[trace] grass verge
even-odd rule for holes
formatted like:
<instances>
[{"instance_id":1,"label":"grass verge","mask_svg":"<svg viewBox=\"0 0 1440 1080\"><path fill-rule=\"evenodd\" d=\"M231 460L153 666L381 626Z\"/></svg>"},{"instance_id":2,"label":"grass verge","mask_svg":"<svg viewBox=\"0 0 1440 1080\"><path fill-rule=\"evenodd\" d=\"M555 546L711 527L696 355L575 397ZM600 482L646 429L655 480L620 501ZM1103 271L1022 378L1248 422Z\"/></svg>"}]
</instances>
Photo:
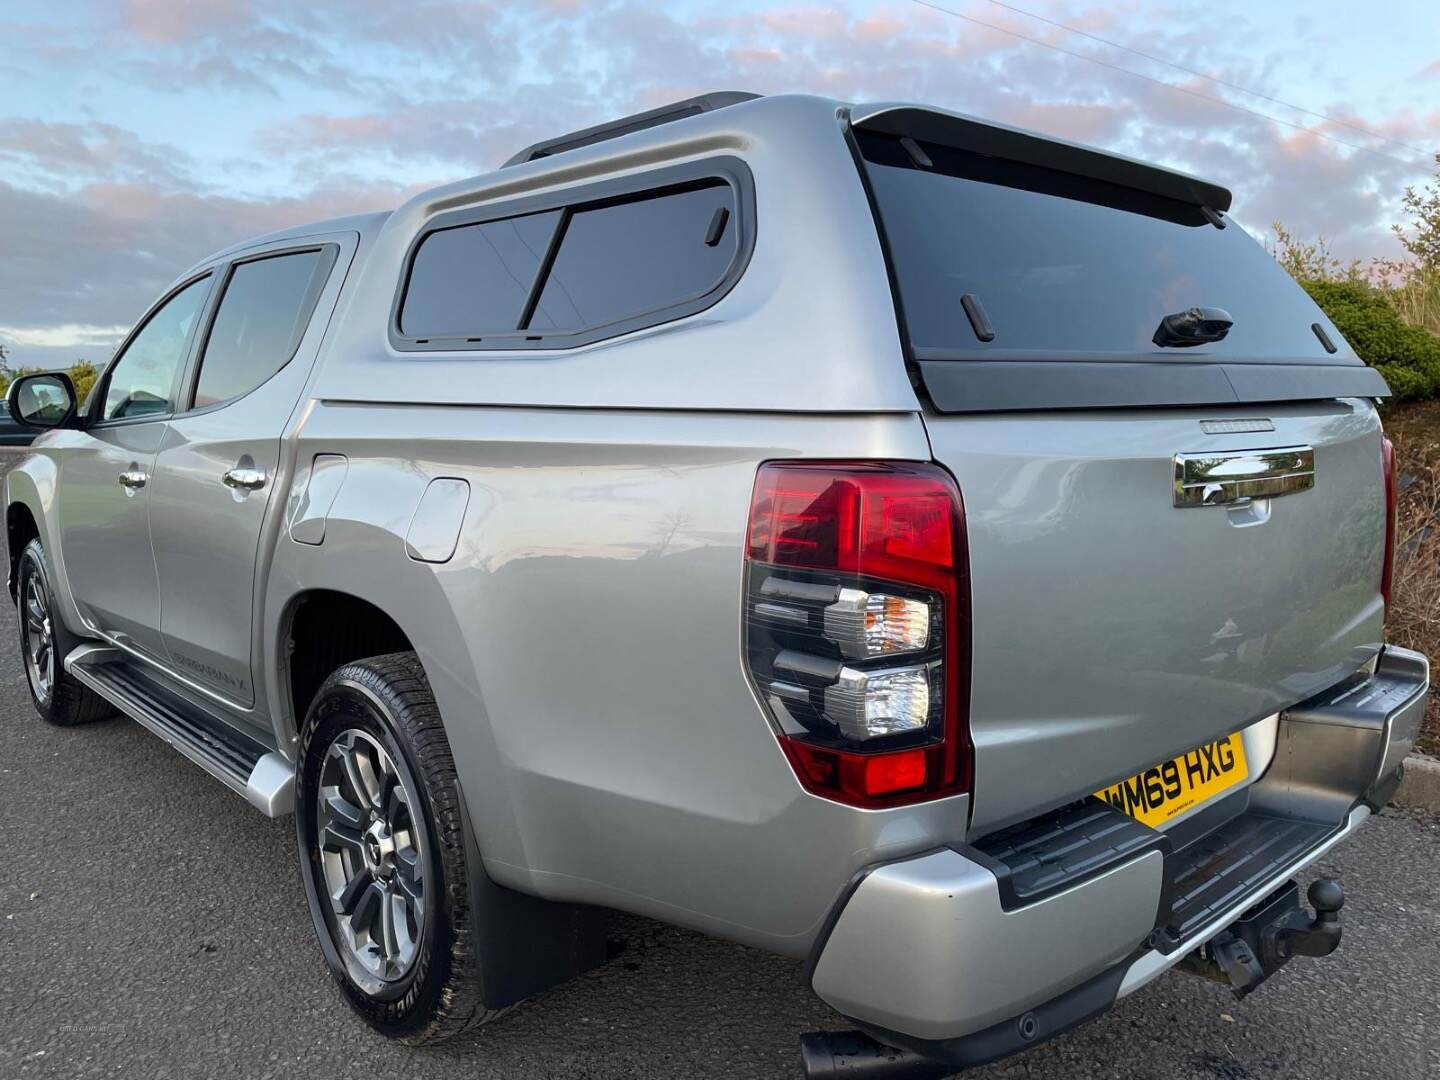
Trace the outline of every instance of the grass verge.
<instances>
[{"instance_id":1,"label":"grass verge","mask_svg":"<svg viewBox=\"0 0 1440 1080\"><path fill-rule=\"evenodd\" d=\"M1385 426L1396 447L1397 475L1399 479L1396 557L1392 606L1387 619L1387 638L1396 644L1424 652L1438 668L1440 657L1440 401L1429 401L1399 406L1386 412ZM1440 695L1431 693L1419 747L1432 754L1440 754Z\"/></svg>"}]
</instances>

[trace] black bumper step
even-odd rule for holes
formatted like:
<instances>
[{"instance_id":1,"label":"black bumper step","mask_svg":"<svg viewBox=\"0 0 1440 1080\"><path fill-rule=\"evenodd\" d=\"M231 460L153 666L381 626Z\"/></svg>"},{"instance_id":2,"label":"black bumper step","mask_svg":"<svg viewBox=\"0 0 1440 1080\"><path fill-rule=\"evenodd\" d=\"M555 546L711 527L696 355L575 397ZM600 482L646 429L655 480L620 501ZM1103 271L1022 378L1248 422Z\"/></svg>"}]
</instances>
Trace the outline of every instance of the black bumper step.
<instances>
[{"instance_id":1,"label":"black bumper step","mask_svg":"<svg viewBox=\"0 0 1440 1080\"><path fill-rule=\"evenodd\" d=\"M1328 839L1339 826L1276 816L1249 809L1248 793L1242 792L1181 827L1164 834L1142 824L1099 799L1085 799L999 832L956 850L989 869L997 878L1002 906L1008 910L1044 899L1155 849L1164 854L1166 890L1158 912L1154 946L1167 953L1249 897Z\"/></svg>"},{"instance_id":2,"label":"black bumper step","mask_svg":"<svg viewBox=\"0 0 1440 1080\"><path fill-rule=\"evenodd\" d=\"M1005 910L1032 903L1084 881L1149 850L1169 851L1169 838L1117 810L1105 802L1091 798L1072 803L1053 812L990 835L959 851L993 872L999 883L1002 906Z\"/></svg>"},{"instance_id":3,"label":"black bumper step","mask_svg":"<svg viewBox=\"0 0 1440 1080\"><path fill-rule=\"evenodd\" d=\"M1163 937L1156 945L1166 953L1259 890L1336 832L1337 826L1278 817L1247 810L1168 857L1166 867L1171 906Z\"/></svg>"}]
</instances>

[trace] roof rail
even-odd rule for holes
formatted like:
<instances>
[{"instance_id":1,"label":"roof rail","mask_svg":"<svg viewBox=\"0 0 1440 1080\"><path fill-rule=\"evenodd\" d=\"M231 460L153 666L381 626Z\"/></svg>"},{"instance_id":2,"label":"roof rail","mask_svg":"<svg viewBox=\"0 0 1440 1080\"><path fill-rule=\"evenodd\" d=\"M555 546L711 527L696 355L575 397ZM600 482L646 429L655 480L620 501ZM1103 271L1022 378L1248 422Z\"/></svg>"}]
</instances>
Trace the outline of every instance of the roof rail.
<instances>
[{"instance_id":1,"label":"roof rail","mask_svg":"<svg viewBox=\"0 0 1440 1080\"><path fill-rule=\"evenodd\" d=\"M759 94L737 91L724 91L704 94L532 144L517 153L504 162L501 168L538 159L685 118L758 98Z\"/></svg>"}]
</instances>

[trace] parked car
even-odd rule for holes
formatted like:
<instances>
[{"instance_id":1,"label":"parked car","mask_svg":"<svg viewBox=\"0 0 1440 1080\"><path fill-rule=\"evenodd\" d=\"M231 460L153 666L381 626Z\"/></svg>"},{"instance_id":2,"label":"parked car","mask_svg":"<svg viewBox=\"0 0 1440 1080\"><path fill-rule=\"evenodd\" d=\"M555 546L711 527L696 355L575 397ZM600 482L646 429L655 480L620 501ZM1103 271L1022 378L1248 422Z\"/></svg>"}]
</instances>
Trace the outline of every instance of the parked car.
<instances>
[{"instance_id":1,"label":"parked car","mask_svg":"<svg viewBox=\"0 0 1440 1080\"><path fill-rule=\"evenodd\" d=\"M28 685L40 716L63 726L124 712L268 815L294 814L303 876L323 958L351 1006L378 1031L416 1044L454 1035L605 959L604 910L631 911L796 958L810 987L857 1029L804 1037L807 1075L932 1075L1018 1052L1086 1020L1178 964L1247 994L1294 955L1324 956L1340 942L1340 885L1317 881L1303 904L1295 876L1387 802L1415 737L1429 679L1424 656L1383 643L1394 539L1394 463L1375 406L1388 387L1275 262L1226 216L1230 192L1195 177L932 107L719 93L531 146L496 172L419 194L395 211L305 225L217 252L180 276L139 321L80 411L63 373L18 379L9 411L41 436L5 484L11 576Z\"/></svg>"}]
</instances>

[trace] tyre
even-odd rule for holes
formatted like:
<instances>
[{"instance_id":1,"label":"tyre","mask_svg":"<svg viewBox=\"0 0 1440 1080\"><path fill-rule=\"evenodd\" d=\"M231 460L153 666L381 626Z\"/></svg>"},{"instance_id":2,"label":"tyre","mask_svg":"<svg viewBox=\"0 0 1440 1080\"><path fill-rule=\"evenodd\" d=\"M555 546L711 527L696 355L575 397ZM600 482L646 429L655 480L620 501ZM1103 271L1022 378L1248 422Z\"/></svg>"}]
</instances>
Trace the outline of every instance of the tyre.
<instances>
[{"instance_id":1,"label":"tyre","mask_svg":"<svg viewBox=\"0 0 1440 1080\"><path fill-rule=\"evenodd\" d=\"M22 551L16 568L16 598L21 656L33 704L43 720L59 726L72 726L95 721L114 715L114 707L71 676L63 667L64 657L79 641L67 631L55 606L44 547L38 538L30 541Z\"/></svg>"},{"instance_id":2,"label":"tyre","mask_svg":"<svg viewBox=\"0 0 1440 1080\"><path fill-rule=\"evenodd\" d=\"M441 1040L481 1024L500 1012L484 1009L470 913L467 855L458 785L453 760L423 668L413 652L369 658L345 665L328 678L316 695L303 727L296 791L297 838L306 893L324 959L350 1006L378 1032L414 1045Z\"/></svg>"}]
</instances>

